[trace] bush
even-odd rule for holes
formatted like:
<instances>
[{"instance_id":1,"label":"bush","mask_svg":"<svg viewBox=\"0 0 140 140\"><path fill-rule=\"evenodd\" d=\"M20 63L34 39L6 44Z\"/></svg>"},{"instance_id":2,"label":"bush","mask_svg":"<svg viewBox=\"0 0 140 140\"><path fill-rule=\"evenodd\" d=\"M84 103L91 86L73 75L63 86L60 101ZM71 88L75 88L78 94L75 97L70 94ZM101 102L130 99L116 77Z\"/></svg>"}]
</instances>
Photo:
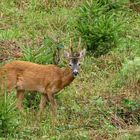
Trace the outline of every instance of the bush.
<instances>
[{"instance_id":1,"label":"bush","mask_svg":"<svg viewBox=\"0 0 140 140\"><path fill-rule=\"evenodd\" d=\"M77 23L76 27L80 33L85 42L87 46L87 50L90 51L94 52L95 56L99 56L107 53L113 48L117 46L117 43L119 39L119 32L121 31L121 27L122 23L117 17L117 14L109 11L114 8L113 7L113 5L111 9L110 6L112 4L106 4L105 2L99 1L95 2L94 0L90 0L92 1L88 2L80 8L80 11L81 15L78 20Z\"/></svg>"},{"instance_id":2,"label":"bush","mask_svg":"<svg viewBox=\"0 0 140 140\"><path fill-rule=\"evenodd\" d=\"M57 42L57 43L52 39L48 37L46 38L44 38L40 47L36 46L32 47L27 45L28 46L22 46L21 48L23 55L23 56L22 60L26 61L30 61L35 63L46 64L46 63L49 64L58 64L60 58L59 57L60 49L63 48L63 45Z\"/></svg>"}]
</instances>

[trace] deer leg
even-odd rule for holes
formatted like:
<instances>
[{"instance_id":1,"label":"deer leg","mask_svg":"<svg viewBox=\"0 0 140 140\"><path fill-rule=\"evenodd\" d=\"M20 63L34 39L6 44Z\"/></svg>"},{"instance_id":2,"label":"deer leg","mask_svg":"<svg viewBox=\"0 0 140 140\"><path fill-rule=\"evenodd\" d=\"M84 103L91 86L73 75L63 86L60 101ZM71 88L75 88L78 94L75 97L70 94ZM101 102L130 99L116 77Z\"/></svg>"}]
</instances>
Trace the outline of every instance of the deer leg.
<instances>
[{"instance_id":1,"label":"deer leg","mask_svg":"<svg viewBox=\"0 0 140 140\"><path fill-rule=\"evenodd\" d=\"M24 91L22 90L17 90L16 97L17 97L17 101L16 106L19 110L23 110L23 105L22 104L24 97Z\"/></svg>"},{"instance_id":2,"label":"deer leg","mask_svg":"<svg viewBox=\"0 0 140 140\"><path fill-rule=\"evenodd\" d=\"M17 79L17 75L16 75L15 71L10 71L7 76L6 78L7 84L8 91L9 90L11 90L15 88L16 86Z\"/></svg>"},{"instance_id":3,"label":"deer leg","mask_svg":"<svg viewBox=\"0 0 140 140\"><path fill-rule=\"evenodd\" d=\"M53 117L54 116L56 115L57 104L55 98L54 100L54 95L52 94L47 94L48 96L48 98L51 104L51 109Z\"/></svg>"},{"instance_id":4,"label":"deer leg","mask_svg":"<svg viewBox=\"0 0 140 140\"><path fill-rule=\"evenodd\" d=\"M40 102L39 107L39 111L38 115L39 117L42 113L46 105L46 103L48 99L47 95L45 94L43 94L42 93Z\"/></svg>"}]
</instances>

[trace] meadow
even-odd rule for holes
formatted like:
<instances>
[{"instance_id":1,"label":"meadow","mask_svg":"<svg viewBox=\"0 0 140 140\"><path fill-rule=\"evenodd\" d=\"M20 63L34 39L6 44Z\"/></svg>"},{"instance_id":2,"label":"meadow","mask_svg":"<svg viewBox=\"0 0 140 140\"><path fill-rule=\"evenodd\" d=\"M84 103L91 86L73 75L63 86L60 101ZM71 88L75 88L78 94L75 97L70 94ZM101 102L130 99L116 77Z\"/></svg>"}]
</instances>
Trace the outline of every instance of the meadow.
<instances>
[{"instance_id":1,"label":"meadow","mask_svg":"<svg viewBox=\"0 0 140 140\"><path fill-rule=\"evenodd\" d=\"M48 103L41 120L37 119L38 106L40 98L40 94L37 95L30 106L30 100L31 96L28 92L24 103L26 114L24 115L15 108L16 99L14 90L9 95L5 89L5 96L0 98L0 140L6 139L11 140L19 139L28 140L114 140L136 140L140 139L140 33L140 4L139 0L53 0L1 0L0 5L0 66L14 60L20 60L29 61L41 64L55 64L61 67L66 66L66 62L62 51L70 49L70 38L72 41L73 50L77 50L79 38L81 38L81 45L80 49L86 48L87 51L86 56L81 66L80 72L76 79L71 84L56 95L56 99L58 104L56 121L53 123L50 110L50 104Z\"/></svg>"}]
</instances>

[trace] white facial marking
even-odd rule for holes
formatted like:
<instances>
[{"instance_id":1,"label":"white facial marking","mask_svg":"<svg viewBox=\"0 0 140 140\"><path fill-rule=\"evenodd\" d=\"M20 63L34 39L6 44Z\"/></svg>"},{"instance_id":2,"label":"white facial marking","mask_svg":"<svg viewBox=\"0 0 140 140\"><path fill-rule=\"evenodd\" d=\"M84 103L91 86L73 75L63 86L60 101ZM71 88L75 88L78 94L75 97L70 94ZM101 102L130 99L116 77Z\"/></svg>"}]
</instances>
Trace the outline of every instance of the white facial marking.
<instances>
[{"instance_id":1,"label":"white facial marking","mask_svg":"<svg viewBox=\"0 0 140 140\"><path fill-rule=\"evenodd\" d=\"M78 70L76 69L73 70L74 73L78 73Z\"/></svg>"}]
</instances>

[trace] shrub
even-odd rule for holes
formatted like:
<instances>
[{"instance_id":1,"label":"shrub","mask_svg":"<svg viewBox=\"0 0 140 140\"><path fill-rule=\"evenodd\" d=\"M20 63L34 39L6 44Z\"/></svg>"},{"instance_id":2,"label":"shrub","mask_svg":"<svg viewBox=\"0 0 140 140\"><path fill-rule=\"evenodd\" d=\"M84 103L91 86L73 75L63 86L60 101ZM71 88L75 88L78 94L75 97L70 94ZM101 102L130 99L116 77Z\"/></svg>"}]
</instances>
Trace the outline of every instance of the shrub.
<instances>
[{"instance_id":1,"label":"shrub","mask_svg":"<svg viewBox=\"0 0 140 140\"><path fill-rule=\"evenodd\" d=\"M27 45L28 46L22 46L21 49L23 53L23 57L22 60L26 61L30 61L35 63L46 64L46 63L49 64L58 64L60 58L59 57L60 49L63 48L63 45L55 42L54 40L48 37L46 38L44 38L40 47L37 46L31 47Z\"/></svg>"},{"instance_id":2,"label":"shrub","mask_svg":"<svg viewBox=\"0 0 140 140\"><path fill-rule=\"evenodd\" d=\"M119 39L119 33L121 30L121 28L122 22L117 18L117 14L110 12L110 11L113 7L110 10L110 5L105 3L102 3L102 1L97 1L91 0L90 2L86 2L86 4L81 7L80 10L81 15L78 20L77 23L76 27L80 33L85 42L87 46L87 50L90 51L94 52L95 56L99 56L103 54L105 54L111 50L112 48L117 46L117 43Z\"/></svg>"}]
</instances>

